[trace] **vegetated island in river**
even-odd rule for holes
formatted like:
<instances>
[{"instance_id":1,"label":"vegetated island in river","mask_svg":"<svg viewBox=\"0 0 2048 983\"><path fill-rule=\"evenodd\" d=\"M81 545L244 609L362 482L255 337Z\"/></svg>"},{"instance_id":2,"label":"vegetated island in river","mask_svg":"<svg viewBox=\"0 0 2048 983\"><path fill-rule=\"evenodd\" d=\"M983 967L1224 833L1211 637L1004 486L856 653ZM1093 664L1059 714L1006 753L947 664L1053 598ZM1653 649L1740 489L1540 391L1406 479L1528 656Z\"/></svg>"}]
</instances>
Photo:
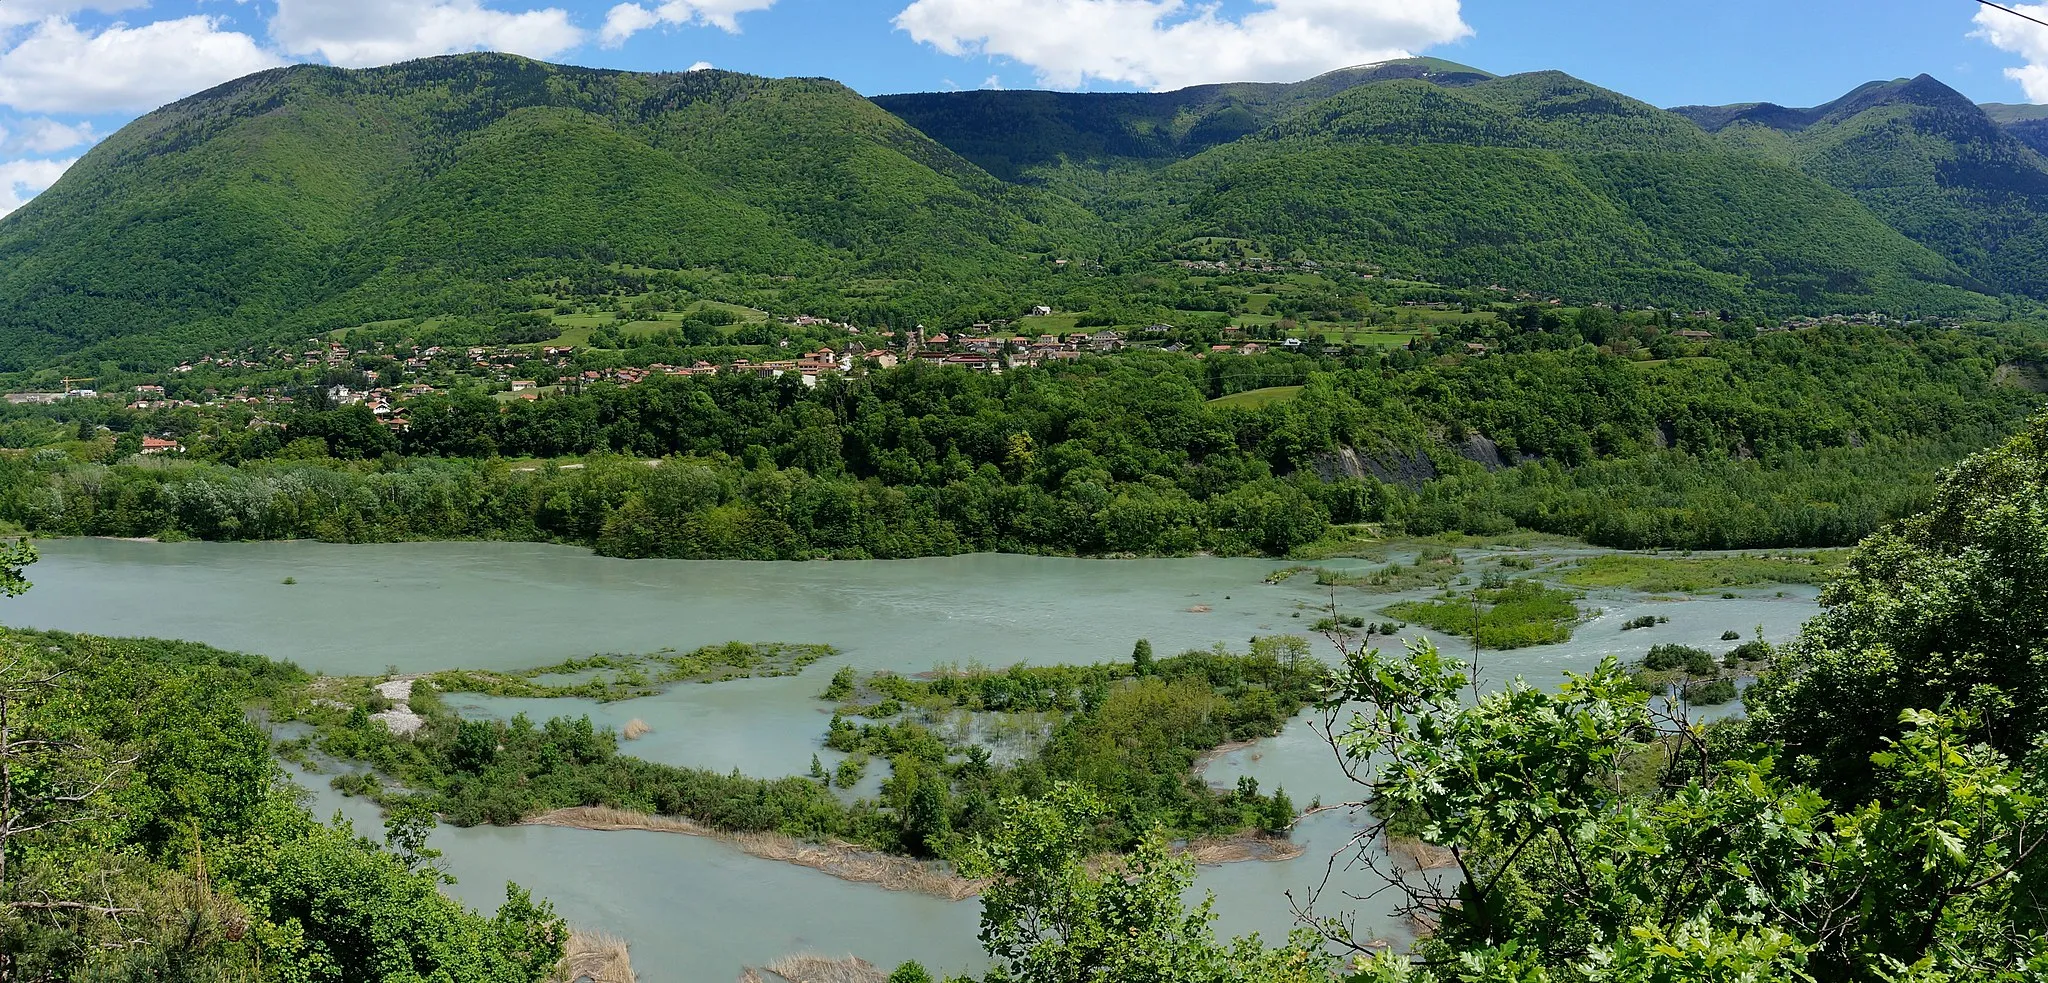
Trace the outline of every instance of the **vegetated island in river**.
<instances>
[{"instance_id":1,"label":"vegetated island in river","mask_svg":"<svg viewBox=\"0 0 2048 983\"><path fill-rule=\"evenodd\" d=\"M523 714L506 721L464 719L443 700L440 685L514 695L625 699L684 681L786 673L831 651L825 647L735 643L690 653L597 657L514 674L443 673L401 682L327 678L294 688L271 701L274 718L309 723L312 733L279 744L280 754L310 767L324 757L367 768L334 778L337 790L370 797L388 809L426 809L458 825L541 823L597 829L641 829L716 836L755 856L802 864L843 878L959 899L980 887L953 875L950 862L974 839L1000 827L1002 800L1041 797L1062 781L1083 785L1119 808L1091 833L1091 850L1120 854L1161 828L1201 862L1286 859L1300 853L1284 836L1300 813L1283 788L1266 793L1249 776L1228 790L1209 787L1196 768L1216 748L1273 735L1326 692L1330 671L1298 636L1255 638L1245 653L1216 648L1157 659L1142 640L1127 661L1084 666L941 669L921 678L841 669L820 697L838 705L821 745L847 755L833 770L815 756L808 777L760 778L646 761L620 753L621 733L595 727L588 716L535 722ZM845 798L878 757L890 770L877 798ZM561 685L538 682L539 677L587 671L590 677ZM669 667L650 679L648 665Z\"/></svg>"}]
</instances>

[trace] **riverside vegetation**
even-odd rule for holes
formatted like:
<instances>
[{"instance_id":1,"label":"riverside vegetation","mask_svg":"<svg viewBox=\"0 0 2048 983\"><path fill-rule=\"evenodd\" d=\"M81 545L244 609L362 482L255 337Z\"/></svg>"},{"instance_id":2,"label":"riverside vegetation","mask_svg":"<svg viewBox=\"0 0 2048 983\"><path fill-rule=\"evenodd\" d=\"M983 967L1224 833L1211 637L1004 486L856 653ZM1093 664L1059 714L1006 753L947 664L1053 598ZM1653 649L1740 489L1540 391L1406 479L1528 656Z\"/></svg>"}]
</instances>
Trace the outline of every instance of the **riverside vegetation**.
<instances>
[{"instance_id":1,"label":"riverside vegetation","mask_svg":"<svg viewBox=\"0 0 2048 983\"><path fill-rule=\"evenodd\" d=\"M820 767L811 778L761 779L647 762L619 753L619 736L582 718L466 720L445 706L431 678L413 687L410 708L426 722L418 731L400 737L370 716L375 705L368 686L298 690L294 699L273 701L282 715L315 724L316 733L287 744L284 752L306 761L310 752L369 767L334 779L339 789L376 797L387 809L426 808L459 825L516 823L563 809L597 807L683 819L726 834L769 833L916 857L950 859L1003 822L999 802L1041 796L1058 783L1073 783L1117 806L1116 818L1094 829L1094 849L1116 852L1134 847L1155 827L1189 838L1289 827L1297 811L1282 789L1266 795L1250 782L1229 790L1210 789L1194 771L1199 756L1227 743L1271 735L1320 696L1328 673L1300 638L1257 639L1248 653L1196 652L1154 660L1145 644L1129 664L940 673L930 681L840 675L828 692L849 701L824 734L825 747L890 763L879 800L842 801ZM909 714L931 721L952 712L1044 715L1055 722L1042 745L1013 764L997 764L985 747L948 737ZM618 692L607 683L527 691L514 683L515 695L607 697Z\"/></svg>"},{"instance_id":2,"label":"riverside vegetation","mask_svg":"<svg viewBox=\"0 0 2048 983\"><path fill-rule=\"evenodd\" d=\"M142 418L96 405L7 408L18 452L0 452L0 518L42 534L347 541L496 538L582 543L612 556L756 559L906 557L989 550L1065 554L1328 554L1356 541L1362 529L1493 535L1525 528L1625 548L1771 548L1846 545L1926 502L1935 471L2019 425L2038 398L2000 380L1997 366L2034 350L2022 333L1832 327L1713 345L1712 357L1648 365L1588 346L1612 319L1473 327L1502 349L1483 358L1398 353L1351 366L1285 353L1199 362L1160 352L1135 352L992 376L912 365L816 386L752 376L665 378L502 406L478 390L430 398L413 410L411 431L394 436L362 407L296 409L276 428L173 412L196 452L182 460L122 458L117 440L71 441L104 421L133 435ZM1211 404L1211 397L1274 371L1302 381L1296 398L1247 409ZM547 459L520 468L504 454Z\"/></svg>"},{"instance_id":3,"label":"riverside vegetation","mask_svg":"<svg viewBox=\"0 0 2048 983\"><path fill-rule=\"evenodd\" d=\"M731 642L682 653L666 650L648 655L599 654L514 673L454 669L428 675L425 681L441 693L463 692L514 698L577 697L609 702L646 697L681 682L714 683L733 679L795 675L805 667L838 653L830 645ZM545 681L551 676L585 677L557 682Z\"/></svg>"}]
</instances>

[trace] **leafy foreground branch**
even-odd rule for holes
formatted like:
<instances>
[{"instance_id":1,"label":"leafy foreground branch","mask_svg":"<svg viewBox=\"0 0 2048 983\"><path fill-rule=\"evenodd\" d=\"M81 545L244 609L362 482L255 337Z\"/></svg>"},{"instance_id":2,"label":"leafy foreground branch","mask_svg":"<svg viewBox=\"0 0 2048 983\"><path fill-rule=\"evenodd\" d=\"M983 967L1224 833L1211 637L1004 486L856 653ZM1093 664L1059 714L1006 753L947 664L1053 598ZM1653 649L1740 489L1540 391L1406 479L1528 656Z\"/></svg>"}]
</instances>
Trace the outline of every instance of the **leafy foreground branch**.
<instances>
[{"instance_id":1,"label":"leafy foreground branch","mask_svg":"<svg viewBox=\"0 0 2048 983\"><path fill-rule=\"evenodd\" d=\"M531 983L547 978L562 956L566 931L549 906L513 886L495 916L478 915L444 896L416 825L395 816L389 851L340 822L324 826L308 815L272 758L268 736L252 723L246 710L306 682L294 666L184 643L0 631L0 854L7 858L0 887L0 980L145 980L362 981L439 979Z\"/></svg>"}]
</instances>

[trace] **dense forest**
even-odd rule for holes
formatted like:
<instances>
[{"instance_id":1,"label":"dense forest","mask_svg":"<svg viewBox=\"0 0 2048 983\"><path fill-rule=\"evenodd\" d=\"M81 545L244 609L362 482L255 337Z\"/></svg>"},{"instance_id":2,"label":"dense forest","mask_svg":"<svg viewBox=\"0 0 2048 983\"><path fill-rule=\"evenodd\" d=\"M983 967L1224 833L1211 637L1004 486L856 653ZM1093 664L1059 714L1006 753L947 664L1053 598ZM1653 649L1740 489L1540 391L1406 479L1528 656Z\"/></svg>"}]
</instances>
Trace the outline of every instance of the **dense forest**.
<instances>
[{"instance_id":1,"label":"dense forest","mask_svg":"<svg viewBox=\"0 0 2048 983\"><path fill-rule=\"evenodd\" d=\"M413 407L409 432L395 435L361 407L302 406L274 427L182 411L144 417L82 405L7 410L24 451L0 457L0 517L42 534L342 541L503 538L585 544L613 556L706 558L905 557L987 550L1068 554L1283 554L1348 541L1366 527L1417 535L1538 530L1620 547L1724 548L1847 545L1925 504L1935 471L2012 430L2039 401L2008 365L2034 351L2024 334L1842 326L1711 343L1698 354L1642 363L1589 347L1613 327L1592 311L1570 322L1486 323L1352 366L1287 354L1194 360L1142 351L996 376L916 365L802 386L792 377L667 377L504 405L479 390L424 397ZM199 449L180 461L129 458L122 444L147 426ZM1243 406L1214 398L1282 382L1302 387L1292 398ZM34 445L104 426L122 429L91 441ZM1470 337L1499 350L1469 358Z\"/></svg>"}]
</instances>

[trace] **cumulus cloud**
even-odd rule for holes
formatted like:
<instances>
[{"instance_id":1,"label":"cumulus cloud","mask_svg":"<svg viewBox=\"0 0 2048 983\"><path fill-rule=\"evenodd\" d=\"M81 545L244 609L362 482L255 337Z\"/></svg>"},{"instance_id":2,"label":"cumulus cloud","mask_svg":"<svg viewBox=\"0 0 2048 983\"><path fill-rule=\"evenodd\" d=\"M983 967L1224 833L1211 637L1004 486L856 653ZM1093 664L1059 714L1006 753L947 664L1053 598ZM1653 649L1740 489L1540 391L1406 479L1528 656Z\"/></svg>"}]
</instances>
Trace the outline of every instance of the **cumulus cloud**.
<instances>
[{"instance_id":1,"label":"cumulus cloud","mask_svg":"<svg viewBox=\"0 0 2048 983\"><path fill-rule=\"evenodd\" d=\"M223 30L216 18L200 15L130 27L118 24L93 34L58 16L42 20L23 41L0 55L0 104L31 112L88 113L147 110L185 95L281 63L246 34Z\"/></svg>"},{"instance_id":2,"label":"cumulus cloud","mask_svg":"<svg viewBox=\"0 0 2048 983\"><path fill-rule=\"evenodd\" d=\"M2027 61L2026 66L2006 69L2004 75L2020 84L2030 102L2048 104L2048 29L2005 12L1985 7L1979 9L1974 20L1978 28L1971 36L1987 41L1999 49L2019 55ZM2048 5L2016 5L2014 9L2048 20Z\"/></svg>"},{"instance_id":3,"label":"cumulus cloud","mask_svg":"<svg viewBox=\"0 0 2048 983\"><path fill-rule=\"evenodd\" d=\"M348 67L369 67L417 58L473 50L503 51L545 59L582 44L586 37L562 8L550 8L511 12L486 7L477 0L280 0L271 23L272 38L286 51L299 55L315 55L333 64Z\"/></svg>"},{"instance_id":4,"label":"cumulus cloud","mask_svg":"<svg viewBox=\"0 0 2048 983\"><path fill-rule=\"evenodd\" d=\"M1073 89L1093 80L1162 89L1219 81L1292 81L1344 66L1386 60L1470 35L1457 0L1260 0L1259 8L1234 19L1222 15L1215 4L1172 0L915 0L896 17L894 24L917 40L955 57L981 54L1015 60L1036 70L1041 84Z\"/></svg>"},{"instance_id":5,"label":"cumulus cloud","mask_svg":"<svg viewBox=\"0 0 2048 983\"><path fill-rule=\"evenodd\" d=\"M96 142L101 139L90 122L66 123L46 117L17 121L21 129L12 132L0 128L0 149L42 155L53 154Z\"/></svg>"},{"instance_id":6,"label":"cumulus cloud","mask_svg":"<svg viewBox=\"0 0 2048 983\"><path fill-rule=\"evenodd\" d=\"M732 33L739 33L738 15L771 7L776 0L668 0L652 7L638 3L621 3L611 8L599 33L603 43L608 46L618 46L637 33L658 26L711 25Z\"/></svg>"},{"instance_id":7,"label":"cumulus cloud","mask_svg":"<svg viewBox=\"0 0 2048 983\"><path fill-rule=\"evenodd\" d=\"M76 160L51 161L47 160L17 160L13 161L0 161L0 217L19 208L35 195L55 183Z\"/></svg>"}]
</instances>

